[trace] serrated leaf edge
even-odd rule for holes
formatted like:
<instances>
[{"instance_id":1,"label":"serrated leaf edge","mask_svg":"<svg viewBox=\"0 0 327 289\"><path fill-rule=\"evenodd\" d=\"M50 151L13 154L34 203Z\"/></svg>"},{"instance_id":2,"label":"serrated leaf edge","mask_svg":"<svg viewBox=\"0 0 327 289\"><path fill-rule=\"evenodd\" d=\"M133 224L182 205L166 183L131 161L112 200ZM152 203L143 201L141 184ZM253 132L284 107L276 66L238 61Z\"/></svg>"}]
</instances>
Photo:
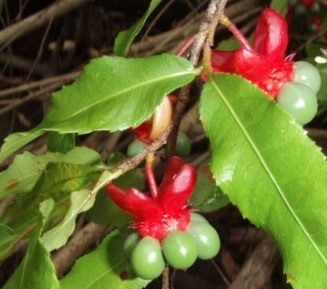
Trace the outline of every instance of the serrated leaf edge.
<instances>
[{"instance_id":1,"label":"serrated leaf edge","mask_svg":"<svg viewBox=\"0 0 327 289\"><path fill-rule=\"evenodd\" d=\"M249 143L255 154L258 158L265 171L266 171L279 194L287 208L307 238L323 261L327 267L327 260L319 248L320 247L316 244L307 231L304 225L298 217L292 208L290 204L284 194L277 181L264 160L263 156L262 156L244 127L227 100L219 88L214 81L210 81L210 82L216 90L219 95L234 118L237 124L243 132L245 137Z\"/></svg>"}]
</instances>

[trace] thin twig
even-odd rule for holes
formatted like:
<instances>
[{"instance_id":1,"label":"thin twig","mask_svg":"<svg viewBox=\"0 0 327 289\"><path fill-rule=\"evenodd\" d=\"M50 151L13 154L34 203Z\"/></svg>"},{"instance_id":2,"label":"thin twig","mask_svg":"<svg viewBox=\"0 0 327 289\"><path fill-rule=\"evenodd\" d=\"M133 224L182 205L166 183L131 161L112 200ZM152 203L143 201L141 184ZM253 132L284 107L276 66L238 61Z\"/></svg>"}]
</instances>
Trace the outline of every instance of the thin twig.
<instances>
[{"instance_id":1,"label":"thin twig","mask_svg":"<svg viewBox=\"0 0 327 289\"><path fill-rule=\"evenodd\" d=\"M46 40L49 34L50 30L51 26L52 28L53 18L51 18L46 28L46 30L42 38L41 43L39 47L37 55L30 70L29 71L28 76L27 74L26 80L30 79L31 75L33 74L36 67L37 67L38 63L40 60L44 51L45 43L46 45Z\"/></svg>"},{"instance_id":2,"label":"thin twig","mask_svg":"<svg viewBox=\"0 0 327 289\"><path fill-rule=\"evenodd\" d=\"M162 275L162 289L168 289L170 288L169 273L169 266L166 266Z\"/></svg>"},{"instance_id":3,"label":"thin twig","mask_svg":"<svg viewBox=\"0 0 327 289\"><path fill-rule=\"evenodd\" d=\"M58 76L52 77L46 79L35 81L18 86L6 89L0 91L0 98L10 96L10 95L26 91L29 91L36 88L40 88L40 89L50 84L56 83L60 83L63 84L70 81L74 80L80 73L80 71L76 71Z\"/></svg>"},{"instance_id":4,"label":"thin twig","mask_svg":"<svg viewBox=\"0 0 327 289\"><path fill-rule=\"evenodd\" d=\"M227 276L225 275L223 271L215 261L214 259L211 259L211 262L215 269L221 277L226 285L230 286L231 285L230 281L229 281Z\"/></svg>"},{"instance_id":5,"label":"thin twig","mask_svg":"<svg viewBox=\"0 0 327 289\"><path fill-rule=\"evenodd\" d=\"M173 3L176 0L170 0L158 13L151 23L150 24L147 29L144 33L144 35L141 40L142 41L146 38L151 30L154 26L158 20L169 8Z\"/></svg>"},{"instance_id":6,"label":"thin twig","mask_svg":"<svg viewBox=\"0 0 327 289\"><path fill-rule=\"evenodd\" d=\"M209 4L207 11L206 20L201 25L199 34L194 43L191 49L190 56L190 60L194 66L198 65L201 53L204 46L208 37L210 30L216 29L216 25L215 23L212 24L213 19L217 11L221 11L222 12L228 0L212 0ZM192 86L192 83L181 89L178 102L175 107L173 123L174 123L170 140L167 146L167 154L170 155L175 151L175 147L176 143L178 129L180 124L185 107L188 102ZM215 25L214 28L211 28L213 24Z\"/></svg>"},{"instance_id":7,"label":"thin twig","mask_svg":"<svg viewBox=\"0 0 327 289\"><path fill-rule=\"evenodd\" d=\"M212 73L211 60L211 48L213 45L215 32L216 32L218 24L220 19L223 14L223 12L228 0L222 0L217 2L217 9L214 15L212 16L210 25L208 28L208 37L207 37L204 45L203 54L203 61L204 69L208 75Z\"/></svg>"},{"instance_id":8,"label":"thin twig","mask_svg":"<svg viewBox=\"0 0 327 289\"><path fill-rule=\"evenodd\" d=\"M32 93L26 96L25 98L21 99L16 99L11 102L11 104L1 109L0 110L0 115L12 110L17 107L25 103L42 96L47 93L49 93L53 91L62 85L61 83L55 83L50 85L45 88L34 93Z\"/></svg>"},{"instance_id":9,"label":"thin twig","mask_svg":"<svg viewBox=\"0 0 327 289\"><path fill-rule=\"evenodd\" d=\"M42 26L47 23L52 19L60 16L82 5L91 0L61 0L56 2L50 6L6 28L0 31L0 46L2 46L1 50L8 46L12 42L22 36Z\"/></svg>"}]
</instances>

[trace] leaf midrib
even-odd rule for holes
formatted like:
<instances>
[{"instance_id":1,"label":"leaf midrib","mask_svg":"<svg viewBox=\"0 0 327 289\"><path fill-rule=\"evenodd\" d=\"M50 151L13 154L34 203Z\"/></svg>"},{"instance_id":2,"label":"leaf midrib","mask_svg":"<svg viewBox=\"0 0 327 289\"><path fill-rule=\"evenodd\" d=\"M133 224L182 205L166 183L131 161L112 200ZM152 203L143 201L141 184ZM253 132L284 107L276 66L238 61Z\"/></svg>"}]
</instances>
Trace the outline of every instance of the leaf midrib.
<instances>
[{"instance_id":1,"label":"leaf midrib","mask_svg":"<svg viewBox=\"0 0 327 289\"><path fill-rule=\"evenodd\" d=\"M327 265L327 261L325 257L314 240L312 238L304 225L299 218L295 212L287 199L273 174L266 163L263 157L245 128L235 112L232 107L224 96L222 92L214 81L211 81L212 84L221 98L244 135L250 146L259 160L260 163L268 175L276 189L279 195L283 201L292 216L303 232L306 237L307 238L323 261L325 265Z\"/></svg>"},{"instance_id":2,"label":"leaf midrib","mask_svg":"<svg viewBox=\"0 0 327 289\"><path fill-rule=\"evenodd\" d=\"M72 114L71 114L65 118L58 120L62 122L66 121L88 110L92 110L94 107L103 102L107 102L108 100L113 99L121 95L140 88L143 86L145 87L150 85L153 83L158 82L165 79L170 79L174 77L181 76L185 76L194 74L194 76L197 72L197 69L192 68L192 70L172 74L167 76L167 75L164 76L151 79L151 80L140 83L139 82L135 85L129 87L125 89L119 91L113 94L109 94L108 96L104 98L100 98L99 100L92 103L84 107Z\"/></svg>"}]
</instances>

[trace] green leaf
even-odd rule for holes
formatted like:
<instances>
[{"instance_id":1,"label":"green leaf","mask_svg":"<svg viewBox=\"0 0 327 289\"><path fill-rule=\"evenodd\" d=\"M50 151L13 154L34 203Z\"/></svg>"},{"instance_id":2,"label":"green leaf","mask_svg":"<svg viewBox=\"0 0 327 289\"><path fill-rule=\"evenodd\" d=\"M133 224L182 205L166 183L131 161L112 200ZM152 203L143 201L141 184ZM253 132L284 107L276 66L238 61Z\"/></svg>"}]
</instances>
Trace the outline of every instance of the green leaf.
<instances>
[{"instance_id":1,"label":"green leaf","mask_svg":"<svg viewBox=\"0 0 327 289\"><path fill-rule=\"evenodd\" d=\"M93 205L96 194L90 194L95 181L100 177L100 172L92 166L71 164L67 163L49 163L46 169L47 173L42 175L35 187L34 192L37 196L34 208L41 201L50 198L54 200L56 204L56 208L52 214L51 219L62 218L62 220L49 230L41 237L41 241L47 250L51 251L60 247L65 244L75 228L75 220L80 213L85 211ZM34 210L32 206L30 210Z\"/></svg>"},{"instance_id":2,"label":"green leaf","mask_svg":"<svg viewBox=\"0 0 327 289\"><path fill-rule=\"evenodd\" d=\"M93 187L96 183L101 174L98 168L95 166L84 164L75 164L84 162L88 163L99 162L99 155L90 149L82 148L76 148L65 155L57 154L52 154L37 157L27 154L28 157L33 156L31 163L40 165L39 169L35 166L34 174L31 175L29 179L24 180L22 174L22 182L33 181L33 186L30 186L31 191L17 191L15 195L15 203L8 207L1 218L1 223L9 227L13 232L12 236L8 236L0 248L0 261L10 255L17 242L24 238L29 238L31 233L34 229L37 221L37 217L40 204L46 200L51 199L56 203L48 222L45 224L45 228L44 243L47 249L51 250L62 246L67 240L75 226L75 220L78 214L86 210L92 206L97 191L93 191ZM59 161L70 161L73 163L58 162ZM47 239L52 234L53 239ZM56 162L49 162L53 158Z\"/></svg>"},{"instance_id":3,"label":"green leaf","mask_svg":"<svg viewBox=\"0 0 327 289\"><path fill-rule=\"evenodd\" d=\"M109 57L105 56L96 59L86 66L83 72L72 85L65 87L54 94L53 105L41 124L29 132L13 134L6 138L5 142L1 149L0 158L0 163L17 150L47 131L55 131L63 134L70 133L86 134L94 131L105 130L113 131L122 130L136 126L150 117L156 106L160 104L164 96L170 92L192 81L196 75L200 73L200 69L194 69L191 63L183 58L167 54L139 59L129 59L118 57Z\"/></svg>"},{"instance_id":4,"label":"green leaf","mask_svg":"<svg viewBox=\"0 0 327 289\"><path fill-rule=\"evenodd\" d=\"M12 134L5 138L5 141L1 148L0 153L0 164L12 154L30 142L36 139L42 135L43 131L37 127L27 132L21 132Z\"/></svg>"},{"instance_id":5,"label":"green leaf","mask_svg":"<svg viewBox=\"0 0 327 289\"><path fill-rule=\"evenodd\" d=\"M316 66L320 73L321 79L321 87L317 94L317 97L319 101L323 102L326 107L327 101L327 64L321 64Z\"/></svg>"},{"instance_id":6,"label":"green leaf","mask_svg":"<svg viewBox=\"0 0 327 289\"><path fill-rule=\"evenodd\" d=\"M40 240L44 246L49 252L55 249L62 247L67 241L73 232L75 228L76 219L79 214L89 209L93 205L94 201L95 195L91 195L89 190L83 190L79 191L71 192L70 201L70 205L69 209L66 213L62 221L53 228L44 233Z\"/></svg>"},{"instance_id":7,"label":"green leaf","mask_svg":"<svg viewBox=\"0 0 327 289\"><path fill-rule=\"evenodd\" d=\"M64 155L57 153L50 153L43 155L35 156L27 152L17 156L7 170L0 173L0 200L8 196L17 194L24 195L28 194L32 190L42 173L45 173L45 169L48 163L53 162L67 162L75 164L92 164L97 163L101 160L99 154L92 150L84 147L77 147Z\"/></svg>"},{"instance_id":8,"label":"green leaf","mask_svg":"<svg viewBox=\"0 0 327 289\"><path fill-rule=\"evenodd\" d=\"M14 230L11 228L2 224L0 224L0 261L2 260L1 255L5 256L10 255L11 251L11 246L16 239L16 237L14 233Z\"/></svg>"},{"instance_id":9,"label":"green leaf","mask_svg":"<svg viewBox=\"0 0 327 289\"><path fill-rule=\"evenodd\" d=\"M217 47L217 49L222 50L231 51L239 49L241 45L240 44L238 40L234 37L231 37L225 40L222 40Z\"/></svg>"},{"instance_id":10,"label":"green leaf","mask_svg":"<svg viewBox=\"0 0 327 289\"><path fill-rule=\"evenodd\" d=\"M272 8L278 11L283 15L285 15L287 11L288 3L288 1L274 0L272 0L270 6Z\"/></svg>"},{"instance_id":11,"label":"green leaf","mask_svg":"<svg viewBox=\"0 0 327 289\"><path fill-rule=\"evenodd\" d=\"M101 189L97 194L95 202L93 206L86 214L87 220L100 224L105 225L113 225L117 227L123 226L133 219L131 216L117 206L108 195L108 193L105 189Z\"/></svg>"},{"instance_id":12,"label":"green leaf","mask_svg":"<svg viewBox=\"0 0 327 289\"><path fill-rule=\"evenodd\" d=\"M43 221L45 221L52 210L54 203L52 200L47 200L41 204L40 209L42 216L38 212L38 228L35 232L23 260L17 269L14 274L3 288L4 289L60 289L60 285L55 273L55 269L50 257L49 253L43 246L39 240L39 235L43 225Z\"/></svg>"},{"instance_id":13,"label":"green leaf","mask_svg":"<svg viewBox=\"0 0 327 289\"><path fill-rule=\"evenodd\" d=\"M53 175L49 174L45 176L38 191L41 196L43 191L47 192L46 197L52 197L56 202L56 210L51 216L51 220L55 219L58 215L61 216L62 220L52 228L43 234L41 240L47 250L51 251L60 247L65 244L75 228L76 219L79 214L86 211L92 207L98 192L103 185L102 177L105 176L106 183L118 177L121 173L117 171L113 173L105 171L100 175L98 171L91 167L81 166L62 164L62 166L55 165L55 170L60 170L62 174L54 172Z\"/></svg>"},{"instance_id":14,"label":"green leaf","mask_svg":"<svg viewBox=\"0 0 327 289\"><path fill-rule=\"evenodd\" d=\"M203 164L198 170L198 174L196 186L190 200L192 206L201 212L211 212L219 209L225 206L229 203L229 199L215 183L215 180L214 180L207 164Z\"/></svg>"},{"instance_id":15,"label":"green leaf","mask_svg":"<svg viewBox=\"0 0 327 289\"><path fill-rule=\"evenodd\" d=\"M114 54L118 56L126 56L126 55L131 44L143 27L145 23L148 18L159 4L163 1L161 0L152 0L147 10L143 16L134 26L127 30L120 32L116 39L115 38L114 50Z\"/></svg>"},{"instance_id":16,"label":"green leaf","mask_svg":"<svg viewBox=\"0 0 327 289\"><path fill-rule=\"evenodd\" d=\"M107 189L101 189L97 195L95 202L93 206L86 214L87 219L100 224L107 225L111 224L120 227L127 224L132 219L131 216L114 204L112 200L108 195ZM136 188L140 190L144 190L144 179L137 169L133 169L125 173L120 177L112 182L122 189L132 188L130 187Z\"/></svg>"},{"instance_id":17,"label":"green leaf","mask_svg":"<svg viewBox=\"0 0 327 289\"><path fill-rule=\"evenodd\" d=\"M60 281L61 289L70 289L74 288L85 289L105 289L109 288L120 289L137 289L144 288L149 282L133 276L130 271L129 266L123 252L123 246L124 240L117 229L109 234L95 250L79 259L71 271Z\"/></svg>"},{"instance_id":18,"label":"green leaf","mask_svg":"<svg viewBox=\"0 0 327 289\"><path fill-rule=\"evenodd\" d=\"M293 118L256 87L240 77L226 74L221 74L213 77L212 81L206 83L202 94L200 111L202 120L213 150L212 165L212 171L217 182L233 203L239 207L243 216L272 234L279 245L284 262L284 269L288 281L296 288L312 288L313 284L316 289L324 289L327 283L327 169L325 157L314 143L306 137L305 131L295 123Z\"/></svg>"},{"instance_id":19,"label":"green leaf","mask_svg":"<svg viewBox=\"0 0 327 289\"><path fill-rule=\"evenodd\" d=\"M66 153L71 150L75 147L75 139L74 134L60 134L56 132L48 132L47 137L47 146L49 151L54 152Z\"/></svg>"}]
</instances>

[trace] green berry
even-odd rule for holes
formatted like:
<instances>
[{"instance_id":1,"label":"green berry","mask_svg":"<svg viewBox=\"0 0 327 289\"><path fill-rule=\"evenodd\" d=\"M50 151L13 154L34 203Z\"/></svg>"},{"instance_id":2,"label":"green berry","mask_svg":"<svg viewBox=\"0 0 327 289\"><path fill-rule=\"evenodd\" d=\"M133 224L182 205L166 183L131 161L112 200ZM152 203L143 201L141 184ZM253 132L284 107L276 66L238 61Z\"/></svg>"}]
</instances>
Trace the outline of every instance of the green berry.
<instances>
[{"instance_id":1,"label":"green berry","mask_svg":"<svg viewBox=\"0 0 327 289\"><path fill-rule=\"evenodd\" d=\"M313 65L308 62L304 61L299 61L294 63L294 77L293 82L305 84L306 85L312 89L314 93L318 92L321 86L321 77L319 72L317 68Z\"/></svg>"},{"instance_id":2,"label":"green berry","mask_svg":"<svg viewBox=\"0 0 327 289\"><path fill-rule=\"evenodd\" d=\"M167 261L170 265L176 269L186 269L190 267L196 261L197 255L197 246L195 241L193 237L189 233L182 231L176 231L171 232L163 239L162 244L163 253Z\"/></svg>"},{"instance_id":3,"label":"green berry","mask_svg":"<svg viewBox=\"0 0 327 289\"><path fill-rule=\"evenodd\" d=\"M303 84L299 83L288 83L283 86L277 98L277 103L282 106L285 110L289 112L300 125L303 125L309 122L313 119L317 112L318 105L316 96L314 92L307 86Z\"/></svg>"},{"instance_id":4,"label":"green berry","mask_svg":"<svg viewBox=\"0 0 327 289\"><path fill-rule=\"evenodd\" d=\"M197 245L198 257L205 260L213 258L220 250L220 239L217 232L209 223L199 222L191 222L187 230L193 237Z\"/></svg>"},{"instance_id":5,"label":"green berry","mask_svg":"<svg viewBox=\"0 0 327 289\"><path fill-rule=\"evenodd\" d=\"M150 280L157 278L161 275L165 267L165 262L161 250L160 244L158 240L148 236L146 236L139 241L133 250L131 257L131 264L133 269L137 276L143 279Z\"/></svg>"},{"instance_id":6,"label":"green berry","mask_svg":"<svg viewBox=\"0 0 327 289\"><path fill-rule=\"evenodd\" d=\"M145 149L146 145L140 141L136 139L129 144L129 145L127 149L127 156L132 157L136 155Z\"/></svg>"},{"instance_id":7,"label":"green berry","mask_svg":"<svg viewBox=\"0 0 327 289\"><path fill-rule=\"evenodd\" d=\"M309 7L309 11L313 14L319 14L320 12L320 5L317 3L314 4Z\"/></svg>"},{"instance_id":8,"label":"green berry","mask_svg":"<svg viewBox=\"0 0 327 289\"><path fill-rule=\"evenodd\" d=\"M133 251L133 250L137 244L140 241L140 237L138 233L134 232L129 235L128 236L125 240L123 246L123 250L125 254L128 259L130 258Z\"/></svg>"},{"instance_id":9,"label":"green berry","mask_svg":"<svg viewBox=\"0 0 327 289\"><path fill-rule=\"evenodd\" d=\"M201 222L208 223L208 222L202 215L195 213L191 213L190 216L190 220L191 224L193 222Z\"/></svg>"},{"instance_id":10,"label":"green berry","mask_svg":"<svg viewBox=\"0 0 327 289\"><path fill-rule=\"evenodd\" d=\"M185 133L179 132L177 137L176 146L176 154L179 156L184 157L189 155L191 151L191 142L189 138Z\"/></svg>"}]
</instances>

